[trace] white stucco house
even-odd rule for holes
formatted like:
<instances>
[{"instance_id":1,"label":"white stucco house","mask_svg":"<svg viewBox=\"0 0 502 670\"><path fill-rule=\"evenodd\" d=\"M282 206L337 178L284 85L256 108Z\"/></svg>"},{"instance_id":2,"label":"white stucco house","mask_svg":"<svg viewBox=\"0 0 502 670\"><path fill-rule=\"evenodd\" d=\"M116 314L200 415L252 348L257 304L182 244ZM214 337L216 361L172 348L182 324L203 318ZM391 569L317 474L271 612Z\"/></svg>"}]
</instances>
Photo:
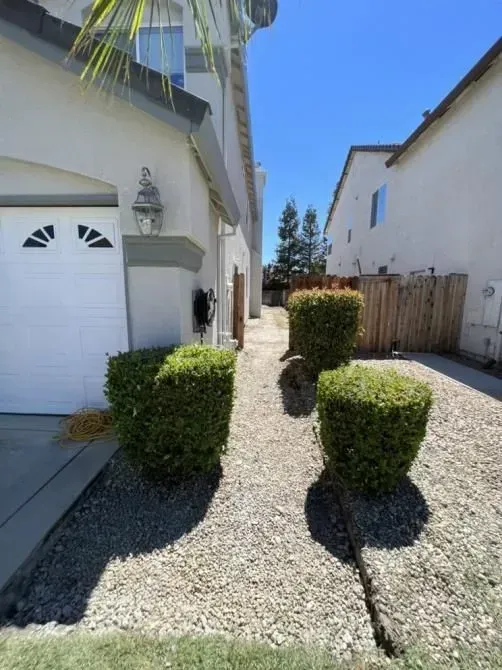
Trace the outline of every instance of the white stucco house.
<instances>
[{"instance_id":1,"label":"white stucco house","mask_svg":"<svg viewBox=\"0 0 502 670\"><path fill-rule=\"evenodd\" d=\"M351 146L335 191L325 228L331 246L327 264L327 273L341 275L388 273L432 273L437 274L468 273L468 282L460 344L462 351L481 359L502 359L502 198L501 177L502 155L502 39L499 39L434 110L425 112L423 121L403 143L396 145L373 145Z\"/></svg>"},{"instance_id":2,"label":"white stucco house","mask_svg":"<svg viewBox=\"0 0 502 670\"><path fill-rule=\"evenodd\" d=\"M186 0L172 1L170 20L152 30L158 43L160 32L171 50L172 99L165 95L159 70L164 65L152 48L145 68L148 29L140 30L129 86L118 83L112 93L81 85L82 60L65 60L91 0L38 0L0 0L0 412L65 414L85 406L102 406L106 354L135 348L200 341L193 327L193 292L213 288L218 299L216 319L203 338L205 342L231 346L233 272L245 273L246 316L260 316L261 296L262 199L267 173L254 163L245 55L237 36L241 26L231 18L229 1L215 3L217 28L211 23L217 76L207 68ZM143 166L149 170L165 212L159 237L141 235L133 210Z\"/></svg>"}]
</instances>

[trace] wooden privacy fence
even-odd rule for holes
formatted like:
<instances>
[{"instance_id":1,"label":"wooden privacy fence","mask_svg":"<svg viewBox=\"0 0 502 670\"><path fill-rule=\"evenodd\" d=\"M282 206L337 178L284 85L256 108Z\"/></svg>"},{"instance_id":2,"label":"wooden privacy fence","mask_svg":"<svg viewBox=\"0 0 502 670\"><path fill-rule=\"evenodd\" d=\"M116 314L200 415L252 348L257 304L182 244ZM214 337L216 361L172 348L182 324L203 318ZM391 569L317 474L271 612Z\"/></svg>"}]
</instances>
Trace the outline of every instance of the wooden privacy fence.
<instances>
[{"instance_id":1,"label":"wooden privacy fence","mask_svg":"<svg viewBox=\"0 0 502 670\"><path fill-rule=\"evenodd\" d=\"M341 277L334 275L299 275L291 279L291 293L295 290L319 288L332 289L354 288L354 281L358 279L358 277Z\"/></svg>"},{"instance_id":2,"label":"wooden privacy fence","mask_svg":"<svg viewBox=\"0 0 502 670\"><path fill-rule=\"evenodd\" d=\"M331 276L319 277L309 276L296 278L293 282L292 290L303 288L351 288L361 291L364 297L363 326L364 331L359 342L360 350L366 352L390 352L391 350L421 352L452 352L457 351L468 277L462 273L443 276L407 275L370 275L355 277L341 277Z\"/></svg>"}]
</instances>

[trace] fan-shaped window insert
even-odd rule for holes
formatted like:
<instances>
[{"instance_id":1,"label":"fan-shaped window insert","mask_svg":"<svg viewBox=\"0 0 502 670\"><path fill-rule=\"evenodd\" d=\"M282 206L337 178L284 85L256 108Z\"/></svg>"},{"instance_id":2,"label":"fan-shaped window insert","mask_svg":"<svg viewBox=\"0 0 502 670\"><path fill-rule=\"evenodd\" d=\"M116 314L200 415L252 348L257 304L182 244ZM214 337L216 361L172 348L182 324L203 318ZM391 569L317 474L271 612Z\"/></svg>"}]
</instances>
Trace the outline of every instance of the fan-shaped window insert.
<instances>
[{"instance_id":1,"label":"fan-shaped window insert","mask_svg":"<svg viewBox=\"0 0 502 670\"><path fill-rule=\"evenodd\" d=\"M83 240L87 245L88 247L95 248L113 248L112 243L101 233L97 230L88 226L80 224L78 226L78 233L79 239Z\"/></svg>"},{"instance_id":2,"label":"fan-shaped window insert","mask_svg":"<svg viewBox=\"0 0 502 670\"><path fill-rule=\"evenodd\" d=\"M25 248L43 248L48 247L51 241L55 239L54 225L51 224L35 230L25 241L22 246Z\"/></svg>"}]
</instances>

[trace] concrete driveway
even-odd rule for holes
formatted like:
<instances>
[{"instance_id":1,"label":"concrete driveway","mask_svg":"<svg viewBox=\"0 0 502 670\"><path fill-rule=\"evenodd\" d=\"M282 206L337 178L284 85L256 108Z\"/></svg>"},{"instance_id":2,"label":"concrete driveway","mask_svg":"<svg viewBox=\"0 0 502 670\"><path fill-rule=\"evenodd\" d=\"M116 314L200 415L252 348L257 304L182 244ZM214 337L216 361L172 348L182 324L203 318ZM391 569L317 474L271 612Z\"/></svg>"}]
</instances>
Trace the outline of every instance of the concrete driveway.
<instances>
[{"instance_id":1,"label":"concrete driveway","mask_svg":"<svg viewBox=\"0 0 502 670\"><path fill-rule=\"evenodd\" d=\"M10 595L5 596L5 592L17 577L27 568L36 550L61 518L98 474L119 446L114 442L78 443L76 447L62 448L55 438L59 431L59 416L0 415L0 594L4 591L4 597L0 597L0 612L6 605Z\"/></svg>"}]
</instances>

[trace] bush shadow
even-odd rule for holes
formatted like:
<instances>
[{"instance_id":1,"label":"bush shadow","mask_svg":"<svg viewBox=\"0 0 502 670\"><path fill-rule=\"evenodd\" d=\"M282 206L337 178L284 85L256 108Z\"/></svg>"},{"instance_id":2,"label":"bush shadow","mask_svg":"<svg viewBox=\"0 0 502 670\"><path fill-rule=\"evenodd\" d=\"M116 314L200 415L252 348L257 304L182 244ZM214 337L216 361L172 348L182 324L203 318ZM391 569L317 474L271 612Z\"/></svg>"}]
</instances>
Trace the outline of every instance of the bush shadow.
<instances>
[{"instance_id":1,"label":"bush shadow","mask_svg":"<svg viewBox=\"0 0 502 670\"><path fill-rule=\"evenodd\" d=\"M423 531L430 517L430 511L427 503L421 491L407 475L400 483L395 491L384 495L372 496L351 493L347 496L361 541L364 546L382 549L397 549L413 545Z\"/></svg>"},{"instance_id":2,"label":"bush shadow","mask_svg":"<svg viewBox=\"0 0 502 670\"><path fill-rule=\"evenodd\" d=\"M313 540L320 544L336 558L344 562L354 562L354 558L350 544L341 508L336 497L326 472L323 472L317 481L312 484L308 490L304 508L306 521Z\"/></svg>"},{"instance_id":3,"label":"bush shadow","mask_svg":"<svg viewBox=\"0 0 502 670\"><path fill-rule=\"evenodd\" d=\"M303 359L298 356L294 356L289 359L287 364L281 372L278 382L281 391L283 407L286 413L293 417L309 416L315 408L316 400L316 386L314 381L307 371Z\"/></svg>"},{"instance_id":4,"label":"bush shadow","mask_svg":"<svg viewBox=\"0 0 502 670\"><path fill-rule=\"evenodd\" d=\"M195 529L203 520L219 484L222 473L220 466L207 475L196 476L178 483L161 484L145 479L119 454L88 493L82 498L56 532L51 548L41 557L29 579L27 588L4 623L20 626L53 622L67 625L78 623L85 614L89 598L108 564L114 559L125 560L129 557L164 549Z\"/></svg>"}]
</instances>

